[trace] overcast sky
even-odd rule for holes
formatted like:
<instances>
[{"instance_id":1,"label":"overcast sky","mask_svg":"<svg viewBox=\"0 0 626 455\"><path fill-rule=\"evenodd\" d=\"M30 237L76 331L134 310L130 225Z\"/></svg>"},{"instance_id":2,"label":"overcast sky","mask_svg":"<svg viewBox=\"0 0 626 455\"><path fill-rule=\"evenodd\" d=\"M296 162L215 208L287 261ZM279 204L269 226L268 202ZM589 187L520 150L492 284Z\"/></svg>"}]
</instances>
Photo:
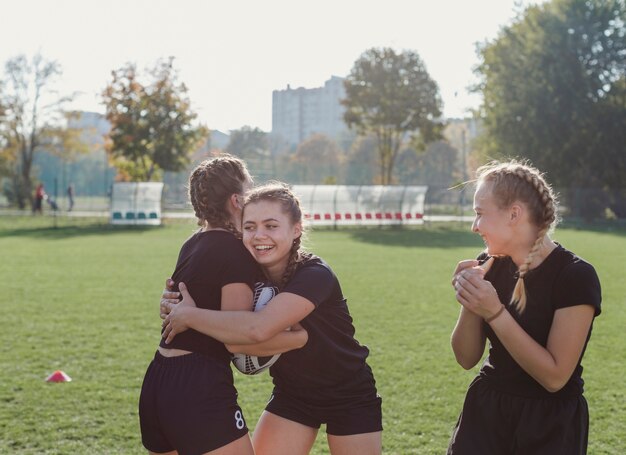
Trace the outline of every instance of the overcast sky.
<instances>
[{"instance_id":1,"label":"overcast sky","mask_svg":"<svg viewBox=\"0 0 626 455\"><path fill-rule=\"evenodd\" d=\"M78 109L104 112L99 94L110 79L111 71L133 61L141 68L153 65L158 58L173 56L182 81L187 84L193 108L208 128L226 131L249 125L271 130L271 104L272 90L303 86L309 88L322 86L331 75L346 76L361 53L371 47L392 47L398 51L413 50L421 56L431 76L439 85L446 117L461 117L480 102L479 96L468 94L467 87L476 80L472 70L477 61L475 43L494 39L502 27L510 23L520 6L539 2L531 0L318 0L314 1L260 0L17 0L3 3L0 33L0 62L22 53L31 56L37 52L62 64L63 74L60 89L65 92L80 92L73 106Z\"/></svg>"}]
</instances>

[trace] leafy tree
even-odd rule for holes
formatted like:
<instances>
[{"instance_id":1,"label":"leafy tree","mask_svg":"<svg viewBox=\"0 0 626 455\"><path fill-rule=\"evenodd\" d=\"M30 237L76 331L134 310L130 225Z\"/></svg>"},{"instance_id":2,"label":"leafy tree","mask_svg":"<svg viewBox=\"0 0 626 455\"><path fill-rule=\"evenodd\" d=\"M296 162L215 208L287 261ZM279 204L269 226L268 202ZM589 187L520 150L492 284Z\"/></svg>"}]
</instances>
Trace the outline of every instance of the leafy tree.
<instances>
[{"instance_id":1,"label":"leafy tree","mask_svg":"<svg viewBox=\"0 0 626 455\"><path fill-rule=\"evenodd\" d=\"M430 78L425 66L418 54L411 51L396 53L393 49L387 48L380 49L372 48L363 53L355 63L345 82L346 96L342 103L346 108L344 119L347 125L362 135L373 135L377 140L381 184L393 184L393 167L399 151L411 134L413 142L422 148L428 143L441 137L441 101L436 82Z\"/></svg>"},{"instance_id":2,"label":"leafy tree","mask_svg":"<svg viewBox=\"0 0 626 455\"><path fill-rule=\"evenodd\" d=\"M2 178L10 175L10 171L11 167L8 154L4 152L4 151L8 144L6 136L0 133L0 182L2 182ZM2 93L3 88L2 85L2 80L0 80L0 125L4 124L6 120L6 111L2 103L3 102Z\"/></svg>"},{"instance_id":3,"label":"leafy tree","mask_svg":"<svg viewBox=\"0 0 626 455\"><path fill-rule=\"evenodd\" d=\"M240 129L231 131L230 134L229 141L225 149L229 153L244 159L255 158L266 154L269 149L269 141L267 133L256 127L244 126Z\"/></svg>"},{"instance_id":4,"label":"leafy tree","mask_svg":"<svg viewBox=\"0 0 626 455\"><path fill-rule=\"evenodd\" d=\"M297 164L300 172L300 183L319 184L337 183L338 179L339 166L342 156L342 151L337 144L333 140L322 134L314 134L299 145L293 157L294 162Z\"/></svg>"},{"instance_id":5,"label":"leafy tree","mask_svg":"<svg viewBox=\"0 0 626 455\"><path fill-rule=\"evenodd\" d=\"M62 72L59 64L55 61L47 60L38 53L29 60L25 55L20 55L7 61L5 67L5 80L0 85L0 174L5 176L4 192L10 202L22 209L26 207L31 199L34 186L33 181L33 166L36 155L44 151L59 155L84 150L76 130L66 126L70 114L63 109L73 96L59 96L54 87Z\"/></svg>"},{"instance_id":6,"label":"leafy tree","mask_svg":"<svg viewBox=\"0 0 626 455\"><path fill-rule=\"evenodd\" d=\"M372 136L361 136L354 141L346 157L346 184L351 185L369 185L374 183L379 176L377 176L378 165L377 158L377 145L376 138Z\"/></svg>"},{"instance_id":7,"label":"leafy tree","mask_svg":"<svg viewBox=\"0 0 626 455\"><path fill-rule=\"evenodd\" d=\"M226 152L239 157L245 160L252 175L258 180L267 180L275 176L274 161L273 156L270 150L270 139L268 134L257 127L243 126L242 128L230 131L229 141L225 148Z\"/></svg>"},{"instance_id":8,"label":"leafy tree","mask_svg":"<svg viewBox=\"0 0 626 455\"><path fill-rule=\"evenodd\" d=\"M398 179L400 184L418 184L436 187L443 187L448 188L458 179L459 155L458 151L445 141L437 141L428 145L425 151L417 151L411 148L407 148L402 151L398 158Z\"/></svg>"},{"instance_id":9,"label":"leafy tree","mask_svg":"<svg viewBox=\"0 0 626 455\"><path fill-rule=\"evenodd\" d=\"M594 187L608 189L623 188L626 177L626 3L622 0L554 0L543 5L531 6L524 10L513 24L503 30L496 39L479 47L480 65L476 68L481 81L477 89L482 91L484 100L480 113L484 123L485 135L480 142L485 157L515 156L529 159L543 171L547 172L554 185L562 187Z\"/></svg>"},{"instance_id":10,"label":"leafy tree","mask_svg":"<svg viewBox=\"0 0 626 455\"><path fill-rule=\"evenodd\" d=\"M280 135L270 133L268 137L270 153L272 157L273 171L271 178L286 181L293 181L298 178L298 175L295 164L292 159L292 157L295 152L296 146L291 144Z\"/></svg>"},{"instance_id":11,"label":"leafy tree","mask_svg":"<svg viewBox=\"0 0 626 455\"><path fill-rule=\"evenodd\" d=\"M106 117L112 126L105 147L123 180L149 181L160 177L163 170L172 171L182 171L189 162L189 156L202 144L209 132L204 126L194 126L197 114L191 111L186 86L177 80L177 74L173 67L173 57L166 60L161 60L149 71L151 82L145 85L139 81L135 64L130 64L112 72L112 80L102 93L103 103L106 107Z\"/></svg>"}]
</instances>

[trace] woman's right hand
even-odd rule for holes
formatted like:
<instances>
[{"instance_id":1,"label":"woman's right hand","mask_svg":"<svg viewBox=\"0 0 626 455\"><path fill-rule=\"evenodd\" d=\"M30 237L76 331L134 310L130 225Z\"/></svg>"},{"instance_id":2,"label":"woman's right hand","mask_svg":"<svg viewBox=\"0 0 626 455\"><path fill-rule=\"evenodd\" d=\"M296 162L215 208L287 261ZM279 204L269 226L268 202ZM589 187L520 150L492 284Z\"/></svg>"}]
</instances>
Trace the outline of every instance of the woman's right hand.
<instances>
[{"instance_id":1,"label":"woman's right hand","mask_svg":"<svg viewBox=\"0 0 626 455\"><path fill-rule=\"evenodd\" d=\"M162 324L163 329L162 336L165 340L165 343L168 344L173 340L176 335L188 329L190 318L189 311L197 308L195 302L189 293L184 283L180 281L179 286L180 293L183 298L180 302L174 305L169 313L164 320Z\"/></svg>"},{"instance_id":2,"label":"woman's right hand","mask_svg":"<svg viewBox=\"0 0 626 455\"><path fill-rule=\"evenodd\" d=\"M295 334L299 343L300 344L296 348L300 348L304 346L308 341L308 334L307 330L302 327L300 323L295 323L297 324L292 325L289 330L290 332Z\"/></svg>"},{"instance_id":3,"label":"woman's right hand","mask_svg":"<svg viewBox=\"0 0 626 455\"><path fill-rule=\"evenodd\" d=\"M491 257L481 265L471 265L477 261L462 261L458 264L452 281L456 294L456 300L466 309L472 313L484 319L488 319L498 312L502 306L494 287L491 283L484 278L486 274L494 262L494 258Z\"/></svg>"},{"instance_id":4,"label":"woman's right hand","mask_svg":"<svg viewBox=\"0 0 626 455\"><path fill-rule=\"evenodd\" d=\"M175 291L175 282L169 277L166 281L165 289L164 289L160 303L160 318L164 320L172 310L175 307L173 306L178 304L180 300L180 293Z\"/></svg>"},{"instance_id":5,"label":"woman's right hand","mask_svg":"<svg viewBox=\"0 0 626 455\"><path fill-rule=\"evenodd\" d=\"M452 280L451 282L452 286L456 289L457 280L460 273L467 269L471 269L472 267L476 267L480 264L477 260L463 260L458 263L453 274Z\"/></svg>"}]
</instances>

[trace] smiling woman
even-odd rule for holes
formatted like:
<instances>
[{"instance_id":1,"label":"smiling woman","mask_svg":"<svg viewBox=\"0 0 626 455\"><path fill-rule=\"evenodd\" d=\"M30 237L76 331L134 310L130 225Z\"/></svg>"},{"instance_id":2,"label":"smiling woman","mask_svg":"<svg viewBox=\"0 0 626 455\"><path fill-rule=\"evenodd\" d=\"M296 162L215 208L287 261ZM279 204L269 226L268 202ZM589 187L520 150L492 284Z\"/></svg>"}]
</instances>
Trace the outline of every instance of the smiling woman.
<instances>
[{"instance_id":1,"label":"smiling woman","mask_svg":"<svg viewBox=\"0 0 626 455\"><path fill-rule=\"evenodd\" d=\"M293 224L287 214L283 213L279 205L274 201L263 200L253 203L254 194L248 197L248 202L243 219L243 240L244 244L272 281L280 284L289 262L297 252L302 234L302 226L301 222Z\"/></svg>"},{"instance_id":2,"label":"smiling woman","mask_svg":"<svg viewBox=\"0 0 626 455\"><path fill-rule=\"evenodd\" d=\"M272 184L255 189L249 193L243 210L244 244L260 265L271 282L279 287L280 293L259 312L205 310L197 308L181 283L182 302L174 306L165 322L167 340L189 328L202 332L232 346L261 342L298 323L308 332L308 344L295 352L285 352L270 370L274 385L273 393L254 431L253 442L256 455L271 455L281 453L304 455L309 453L321 425L326 424L327 438L331 453L376 455L382 452L382 424L381 399L377 393L373 374L366 360L370 350L355 339L355 328L338 280L329 265L316 255L301 252L302 216L299 201L285 184Z\"/></svg>"},{"instance_id":3,"label":"smiling woman","mask_svg":"<svg viewBox=\"0 0 626 455\"><path fill-rule=\"evenodd\" d=\"M448 455L467 454L504 455L521 453L544 454L585 454L587 449L589 414L584 396L581 361L590 338L593 319L600 314L601 294L599 281L593 266L549 238L548 232L556 222L557 202L551 188L537 169L525 164L513 161L506 163L492 163L478 169L478 184L474 200L476 215L472 230L484 239L487 249L475 260L461 261L457 266L452 281L461 310L451 340L454 353L459 364L468 370L481 360L488 338L490 342L489 356L469 389L448 450Z\"/></svg>"},{"instance_id":4,"label":"smiling woman","mask_svg":"<svg viewBox=\"0 0 626 455\"><path fill-rule=\"evenodd\" d=\"M245 455L254 453L243 414L237 402L237 395L230 366L231 352L221 341L190 329L168 344L163 340L147 370L142 387L139 406L140 423L143 445L152 453L212 453L219 450L220 455ZM172 279L176 282L185 281L200 308L219 310L252 310L254 285L259 277L258 267L241 243L239 230L242 208L241 200L245 191L251 184L251 178L243 161L228 155L204 161L194 169L189 179L189 194L200 228L182 246ZM273 340L279 342L271 346L253 346L259 349L270 349L269 355L300 347L306 342L306 335L302 330L279 333Z\"/></svg>"}]
</instances>

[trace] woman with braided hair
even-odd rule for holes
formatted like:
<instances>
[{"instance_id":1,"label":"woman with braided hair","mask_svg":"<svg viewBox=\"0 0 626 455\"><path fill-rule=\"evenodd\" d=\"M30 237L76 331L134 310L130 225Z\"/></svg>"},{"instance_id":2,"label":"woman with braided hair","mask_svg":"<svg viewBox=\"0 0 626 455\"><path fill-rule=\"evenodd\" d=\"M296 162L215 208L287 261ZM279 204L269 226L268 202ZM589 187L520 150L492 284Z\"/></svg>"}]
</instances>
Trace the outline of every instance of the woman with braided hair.
<instances>
[{"instance_id":1,"label":"woman with braided hair","mask_svg":"<svg viewBox=\"0 0 626 455\"><path fill-rule=\"evenodd\" d=\"M196 308L183 285L179 286L183 299L180 304L171 305L170 312L165 319L167 342L174 340L190 327L230 345L244 345L263 341L299 322L308 333L308 342L302 349L283 354L270 369L274 384L273 393L253 433L253 443L256 455L304 455L310 452L321 424L325 424L329 448L332 455L376 455L382 452L382 423L381 400L376 391L374 376L366 361L369 351L354 338L355 329L337 278L328 264L318 257L300 250L303 227L299 201L285 184L274 183L256 189L247 195L243 213L243 243L261 266L269 280L280 288L280 292L259 312L241 312L213 311Z\"/></svg>"},{"instance_id":2,"label":"woman with braided hair","mask_svg":"<svg viewBox=\"0 0 626 455\"><path fill-rule=\"evenodd\" d=\"M462 309L450 340L457 361L465 370L474 367L482 358L487 338L490 343L489 353L479 373L470 386L448 449L448 454L525 455L586 454L589 414L584 396L581 361L591 334L593 320L601 311L601 292L599 280L593 266L551 239L548 234L557 221L557 204L554 193L538 170L524 163L512 161L504 163L491 163L478 169L474 208L476 216L471 229L482 237L487 250L475 260L460 261L451 280Z\"/></svg>"},{"instance_id":3,"label":"woman with braided hair","mask_svg":"<svg viewBox=\"0 0 626 455\"><path fill-rule=\"evenodd\" d=\"M139 405L140 424L143 444L150 453L236 455L254 455L245 420L237 401L237 394L230 365L231 356L227 346L218 340L194 330L187 330L167 345L162 338L154 358L147 370L142 387ZM189 194L200 228L182 245L173 277L174 283L184 281L200 308L219 310L252 310L254 285L260 274L258 266L243 245L240 238L241 202L252 182L244 163L239 159L226 155L204 161L194 169L189 180ZM302 329L279 333L264 343L247 346L247 353L255 355L272 355L303 346L308 338Z\"/></svg>"}]
</instances>

